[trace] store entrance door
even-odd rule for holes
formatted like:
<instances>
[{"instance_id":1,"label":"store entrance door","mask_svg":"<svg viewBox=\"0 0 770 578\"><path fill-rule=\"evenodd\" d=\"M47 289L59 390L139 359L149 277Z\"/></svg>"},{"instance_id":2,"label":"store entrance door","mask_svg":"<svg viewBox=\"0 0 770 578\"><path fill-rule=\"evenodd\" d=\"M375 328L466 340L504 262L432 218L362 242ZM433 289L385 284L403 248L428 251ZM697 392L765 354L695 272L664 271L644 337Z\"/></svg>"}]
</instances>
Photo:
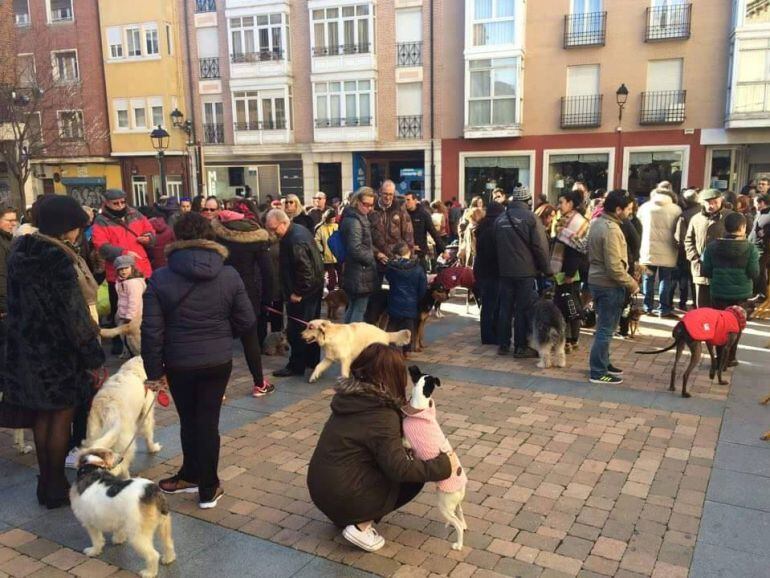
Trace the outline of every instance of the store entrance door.
<instances>
[{"instance_id":1,"label":"store entrance door","mask_svg":"<svg viewBox=\"0 0 770 578\"><path fill-rule=\"evenodd\" d=\"M318 163L318 179L320 191L326 194L327 200L336 197L342 199L342 193L341 163Z\"/></svg>"}]
</instances>

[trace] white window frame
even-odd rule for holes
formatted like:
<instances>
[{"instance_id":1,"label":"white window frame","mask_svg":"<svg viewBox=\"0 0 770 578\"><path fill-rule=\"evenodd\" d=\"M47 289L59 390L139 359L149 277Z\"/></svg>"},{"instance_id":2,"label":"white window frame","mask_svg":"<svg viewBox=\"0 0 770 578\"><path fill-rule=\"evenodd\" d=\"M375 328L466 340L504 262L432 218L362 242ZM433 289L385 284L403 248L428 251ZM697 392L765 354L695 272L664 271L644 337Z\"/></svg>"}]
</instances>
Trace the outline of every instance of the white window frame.
<instances>
[{"instance_id":1,"label":"white window frame","mask_svg":"<svg viewBox=\"0 0 770 578\"><path fill-rule=\"evenodd\" d=\"M753 30L764 28L770 28L770 22L756 22L752 23L747 21L746 16L746 11L749 0L734 0L734 4L737 8L734 12L734 18L736 27L742 27Z\"/></svg>"},{"instance_id":2,"label":"white window frame","mask_svg":"<svg viewBox=\"0 0 770 578\"><path fill-rule=\"evenodd\" d=\"M26 11L21 13L13 12L15 25L19 27L23 27L30 26L31 22L29 4L29 0L23 0L26 5Z\"/></svg>"},{"instance_id":3,"label":"white window frame","mask_svg":"<svg viewBox=\"0 0 770 578\"><path fill-rule=\"evenodd\" d=\"M74 7L75 1L73 0L69 0L69 7L70 17L54 20L53 17L53 10L51 0L46 0L46 6L47 20L49 24L55 24L67 22L74 22L75 18L75 11Z\"/></svg>"},{"instance_id":4,"label":"white window frame","mask_svg":"<svg viewBox=\"0 0 770 578\"><path fill-rule=\"evenodd\" d=\"M142 26L142 31L144 39L143 54L145 56L160 56L160 33L157 24L151 23L153 24L147 24ZM154 52L150 50L154 48Z\"/></svg>"},{"instance_id":5,"label":"white window frame","mask_svg":"<svg viewBox=\"0 0 770 578\"><path fill-rule=\"evenodd\" d=\"M115 132L127 132L131 130L131 113L128 99L113 99L113 106L115 122ZM120 111L125 112L126 118L126 126L121 126L120 119Z\"/></svg>"},{"instance_id":6,"label":"white window frame","mask_svg":"<svg viewBox=\"0 0 770 578\"><path fill-rule=\"evenodd\" d=\"M72 141L77 140L83 140L85 131L84 118L82 109L64 109L60 110L57 110L57 121L60 139ZM62 120L62 114L69 114L72 113L79 114L80 122L80 135L73 137L64 134Z\"/></svg>"},{"instance_id":7,"label":"white window frame","mask_svg":"<svg viewBox=\"0 0 770 578\"><path fill-rule=\"evenodd\" d=\"M183 196L184 181L181 176L168 176L166 180L166 189L165 194L168 196L174 197L178 200Z\"/></svg>"},{"instance_id":8,"label":"white window frame","mask_svg":"<svg viewBox=\"0 0 770 578\"><path fill-rule=\"evenodd\" d=\"M106 29L105 36L107 46L108 54L107 53L108 60L118 60L126 58L126 46L125 46L123 30L120 26L111 26ZM110 38L112 32L113 37L117 33L117 43Z\"/></svg>"},{"instance_id":9,"label":"white window frame","mask_svg":"<svg viewBox=\"0 0 770 578\"><path fill-rule=\"evenodd\" d=\"M283 92L279 96L277 93L280 89L267 89L259 91L232 91L232 108L236 126L238 122L237 102L244 101L245 120L246 128L242 129L236 128L236 132L260 130L286 130L290 128L289 111L289 104L287 95ZM278 127L275 103L278 100L284 100L284 122L282 127ZM271 100L271 119L265 119L264 115L263 100ZM251 118L249 102L256 101L256 105L257 119Z\"/></svg>"},{"instance_id":10,"label":"white window frame","mask_svg":"<svg viewBox=\"0 0 770 578\"><path fill-rule=\"evenodd\" d=\"M521 6L519 0L510 0L513 4L513 16L499 16L499 3L505 0L490 0L492 3L492 16L488 18L483 18L477 19L475 13L476 0L466 0L467 43L466 46L477 50L496 50L502 47L510 47L517 46L520 33L517 17L521 15ZM510 42L499 43L489 43L475 44L475 32L476 26L483 26L502 23L511 22L513 30L513 36Z\"/></svg>"},{"instance_id":11,"label":"white window frame","mask_svg":"<svg viewBox=\"0 0 770 578\"><path fill-rule=\"evenodd\" d=\"M148 119L147 110L147 103L145 99L131 99L129 104L131 121L132 127L136 130L146 130L149 128L147 124ZM144 125L138 125L136 113L139 110L144 111Z\"/></svg>"},{"instance_id":12,"label":"white window frame","mask_svg":"<svg viewBox=\"0 0 770 578\"><path fill-rule=\"evenodd\" d=\"M469 59L465 61L465 78L464 125L467 129L471 129L502 126L503 127L511 126L520 127L522 123L522 100L521 96L523 88L522 81L522 60L520 56L509 56L506 54L505 56L493 58L493 57ZM495 70L491 63L496 60L503 60L512 59L515 61L516 82L514 95L495 96L494 93L484 97L471 97L471 63L481 60L490 60L490 70ZM493 123L494 112L492 106L495 100L507 100L512 98L514 101L514 121L512 125L497 125ZM490 100L490 124L478 125L470 125L470 103L473 101L482 101L485 100ZM490 90L494 91L494 79L490 78Z\"/></svg>"},{"instance_id":13,"label":"white window frame","mask_svg":"<svg viewBox=\"0 0 770 578\"><path fill-rule=\"evenodd\" d=\"M670 145L662 146L638 146L624 147L623 155L622 179L621 184L622 188L627 189L630 166L630 153L661 152L679 151L683 152L682 161L682 166L681 189L688 186L689 165L690 157L690 145Z\"/></svg>"},{"instance_id":14,"label":"white window frame","mask_svg":"<svg viewBox=\"0 0 770 578\"><path fill-rule=\"evenodd\" d=\"M52 71L53 79L56 84L74 84L79 83L81 79L79 65L79 57L77 49L69 49L65 50L59 50L51 52ZM59 62L59 56L66 54L74 54L74 64L75 78L64 78L60 77Z\"/></svg>"},{"instance_id":15,"label":"white window frame","mask_svg":"<svg viewBox=\"0 0 770 578\"><path fill-rule=\"evenodd\" d=\"M228 42L231 59L236 56L245 57L245 62L252 62L251 58L244 55L253 54L259 55L256 59L257 61L268 60L283 60L288 59L288 14L284 12L273 11L232 17L228 18ZM266 49L260 48L260 32L267 30L268 44ZM252 39L253 51L247 50L248 46L246 39L247 35ZM274 30L278 30L279 35L278 44L274 43ZM259 18L267 18L267 24L258 24ZM251 25L244 25L244 19L251 19ZM275 17L279 17L280 22L270 22ZM235 20L241 23L237 26L232 25ZM234 39L236 32L238 36L238 42ZM263 59L261 55L269 56Z\"/></svg>"},{"instance_id":16,"label":"white window frame","mask_svg":"<svg viewBox=\"0 0 770 578\"><path fill-rule=\"evenodd\" d=\"M340 120L340 125L329 124L329 128L340 126L362 126L371 127L376 126L376 115L375 111L376 91L375 80L370 78L353 78L355 79L313 82L313 115L315 128L327 128L318 125L318 121ZM318 99L320 95L325 95L327 114L331 108L332 95L339 95L340 105L339 109L340 113L339 119L327 115L324 119L318 117ZM361 119L361 97L364 93L369 95L369 124L348 125L341 123L349 118ZM349 117L347 109L347 95L355 95L356 107L355 115ZM344 84L355 81L357 88L353 91L347 91ZM369 88L364 90L359 88L359 82L369 82ZM338 92L331 90L333 84L339 84L340 88ZM319 92L319 87L325 86L324 92Z\"/></svg>"},{"instance_id":17,"label":"white window frame","mask_svg":"<svg viewBox=\"0 0 770 578\"><path fill-rule=\"evenodd\" d=\"M765 116L770 109L770 39L764 38L739 38L734 49L732 72L733 81L730 93L729 115L752 115L761 117ZM765 54L763 79L740 81L740 75L744 56L753 52L760 52ZM763 92L763 104L761 110L736 110L739 100L739 91L744 87L751 87L754 86Z\"/></svg>"},{"instance_id":18,"label":"white window frame","mask_svg":"<svg viewBox=\"0 0 770 578\"><path fill-rule=\"evenodd\" d=\"M579 148L557 149L545 149L543 152L543 165L541 178L542 192L547 194L550 189L549 178L550 160L551 156L558 155L569 155L573 154L577 155L590 154L608 154L608 166L607 189L609 191L615 188L614 178L615 176L615 171L616 147L596 147L594 148ZM666 147L667 150L671 147Z\"/></svg>"},{"instance_id":19,"label":"white window frame","mask_svg":"<svg viewBox=\"0 0 770 578\"><path fill-rule=\"evenodd\" d=\"M132 178L132 194L134 206L143 206L148 204L147 199L148 181L146 176L138 175L134 175Z\"/></svg>"},{"instance_id":20,"label":"white window frame","mask_svg":"<svg viewBox=\"0 0 770 578\"><path fill-rule=\"evenodd\" d=\"M17 56L17 63L21 61L24 57L25 58L31 57L31 79L32 81L29 85L24 82L17 65L17 73L19 85L23 87L29 87L37 85L37 76L35 54L33 53L19 53Z\"/></svg>"},{"instance_id":21,"label":"white window frame","mask_svg":"<svg viewBox=\"0 0 770 578\"><path fill-rule=\"evenodd\" d=\"M346 53L344 47L348 45L345 41L345 22L353 20L353 43L354 49L350 53L375 54L375 28L374 24L375 12L375 5L370 2L358 2L327 6L320 6L309 9L311 38L311 56L317 56L338 55ZM329 45L327 36L330 26L336 28L337 44L333 46ZM315 25L323 22L324 34L323 42L319 43L316 37ZM360 37L360 21L366 21L367 38L365 43ZM352 8L354 13L346 16L342 16L343 8ZM359 50L365 44L367 50ZM337 15L330 14L337 9ZM367 14L360 13L365 9Z\"/></svg>"},{"instance_id":22,"label":"white window frame","mask_svg":"<svg viewBox=\"0 0 770 578\"><path fill-rule=\"evenodd\" d=\"M125 54L126 52L126 58L133 59L140 58L144 55L143 48L143 40L142 27L139 25L131 25L124 28L124 35L126 47ZM136 54L131 53L129 39L131 37L134 50L138 47L140 53ZM134 36L135 32L137 36Z\"/></svg>"},{"instance_id":23,"label":"white window frame","mask_svg":"<svg viewBox=\"0 0 770 578\"><path fill-rule=\"evenodd\" d=\"M536 169L536 150L531 149L527 150L508 150L479 151L465 152L459 153L458 182L459 199L465 199L465 161L467 158L490 157L529 157L530 169L530 175L529 182L522 184L528 187L530 191L534 192Z\"/></svg>"}]
</instances>

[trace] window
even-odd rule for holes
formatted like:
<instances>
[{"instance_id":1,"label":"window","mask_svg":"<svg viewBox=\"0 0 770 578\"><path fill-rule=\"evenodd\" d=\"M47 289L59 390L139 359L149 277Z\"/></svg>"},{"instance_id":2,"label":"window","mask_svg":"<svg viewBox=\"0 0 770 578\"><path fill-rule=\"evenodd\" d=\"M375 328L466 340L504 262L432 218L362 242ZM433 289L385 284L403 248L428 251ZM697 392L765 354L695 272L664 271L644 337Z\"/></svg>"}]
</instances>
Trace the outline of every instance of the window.
<instances>
[{"instance_id":1,"label":"window","mask_svg":"<svg viewBox=\"0 0 770 578\"><path fill-rule=\"evenodd\" d=\"M609 153L584 153L576 151L568 153L552 154L548 156L548 181L547 192L548 202L554 204L558 201L558 196L562 191L571 190L572 186L578 181L585 183L589 190L601 188L607 189L610 157Z\"/></svg>"},{"instance_id":2,"label":"window","mask_svg":"<svg viewBox=\"0 0 770 578\"><path fill-rule=\"evenodd\" d=\"M16 26L28 26L30 22L28 0L13 0L13 4L12 7L14 15Z\"/></svg>"},{"instance_id":3,"label":"window","mask_svg":"<svg viewBox=\"0 0 770 578\"><path fill-rule=\"evenodd\" d=\"M125 31L126 36L127 52L129 57L140 57L142 54L141 29L137 27L135 28L127 28Z\"/></svg>"},{"instance_id":4,"label":"window","mask_svg":"<svg viewBox=\"0 0 770 578\"><path fill-rule=\"evenodd\" d=\"M59 22L72 21L74 17L72 4L72 0L49 0L50 16L50 22Z\"/></svg>"},{"instance_id":5,"label":"window","mask_svg":"<svg viewBox=\"0 0 770 578\"><path fill-rule=\"evenodd\" d=\"M114 100L114 106L116 117L116 126L118 130L126 130L130 129L130 124L128 106L128 101L124 100Z\"/></svg>"},{"instance_id":6,"label":"window","mask_svg":"<svg viewBox=\"0 0 770 578\"><path fill-rule=\"evenodd\" d=\"M599 83L600 65L594 65L567 66L567 92L562 105L561 128L596 126L600 125L602 97L599 93Z\"/></svg>"},{"instance_id":7,"label":"window","mask_svg":"<svg viewBox=\"0 0 770 578\"><path fill-rule=\"evenodd\" d=\"M373 98L373 80L359 80L357 81L332 82L314 83L316 99L316 127L345 126L369 126L373 124L371 105Z\"/></svg>"},{"instance_id":8,"label":"window","mask_svg":"<svg viewBox=\"0 0 770 578\"><path fill-rule=\"evenodd\" d=\"M79 78L77 55L76 51L64 51L53 53L53 70L54 80L58 82L77 82Z\"/></svg>"},{"instance_id":9,"label":"window","mask_svg":"<svg viewBox=\"0 0 770 578\"><path fill-rule=\"evenodd\" d=\"M36 76L34 54L19 54L17 57L17 74L20 87L31 87L36 85Z\"/></svg>"},{"instance_id":10,"label":"window","mask_svg":"<svg viewBox=\"0 0 770 578\"><path fill-rule=\"evenodd\" d=\"M178 200L182 197L183 185L183 181L181 177L177 176L168 176L166 183L166 195L176 198Z\"/></svg>"},{"instance_id":11,"label":"window","mask_svg":"<svg viewBox=\"0 0 770 578\"><path fill-rule=\"evenodd\" d=\"M462 164L465 201L469 201L473 196L482 196L488 199L495 188L501 188L510 192L519 182L530 187L530 155L504 156L466 156Z\"/></svg>"},{"instance_id":12,"label":"window","mask_svg":"<svg viewBox=\"0 0 770 578\"><path fill-rule=\"evenodd\" d=\"M510 126L518 123L516 108L516 93L518 69L518 58L506 58L502 59L485 59L469 61L469 99L468 122L469 126Z\"/></svg>"},{"instance_id":13,"label":"window","mask_svg":"<svg viewBox=\"0 0 770 578\"><path fill-rule=\"evenodd\" d=\"M230 19L230 31L232 50L232 62L246 62L272 60L280 60L284 58L283 38L284 22L284 14L276 13Z\"/></svg>"},{"instance_id":14,"label":"window","mask_svg":"<svg viewBox=\"0 0 770 578\"><path fill-rule=\"evenodd\" d=\"M744 23L750 25L755 24L765 24L770 22L770 7L766 0L746 0L745 16Z\"/></svg>"},{"instance_id":15,"label":"window","mask_svg":"<svg viewBox=\"0 0 770 578\"><path fill-rule=\"evenodd\" d=\"M648 62L646 91L650 92L659 91L677 91L682 89L682 81L683 63L682 59L672 59L670 60L654 60Z\"/></svg>"},{"instance_id":16,"label":"window","mask_svg":"<svg viewBox=\"0 0 770 578\"><path fill-rule=\"evenodd\" d=\"M123 47L122 31L120 27L109 27L107 30L107 40L109 48L109 55L110 59L118 59L123 58L124 54Z\"/></svg>"},{"instance_id":17,"label":"window","mask_svg":"<svg viewBox=\"0 0 770 578\"><path fill-rule=\"evenodd\" d=\"M312 10L313 26L313 53L317 56L343 54L366 53L371 52L370 39L370 6L366 4Z\"/></svg>"},{"instance_id":18,"label":"window","mask_svg":"<svg viewBox=\"0 0 770 578\"><path fill-rule=\"evenodd\" d=\"M170 25L166 24L165 27L166 31L167 49L167 53L169 56L173 55L173 44L172 29Z\"/></svg>"},{"instance_id":19,"label":"window","mask_svg":"<svg viewBox=\"0 0 770 578\"><path fill-rule=\"evenodd\" d=\"M76 111L58 111L58 117L60 136L62 140L83 140L83 112L78 110Z\"/></svg>"},{"instance_id":20,"label":"window","mask_svg":"<svg viewBox=\"0 0 770 578\"><path fill-rule=\"evenodd\" d=\"M397 66L418 66L422 65L422 13L421 9L396 10L396 31L397 53Z\"/></svg>"},{"instance_id":21,"label":"window","mask_svg":"<svg viewBox=\"0 0 770 578\"><path fill-rule=\"evenodd\" d=\"M683 65L682 59L648 61L646 92L642 94L642 104L640 124L667 124L680 123L685 120L685 99L686 93L682 89Z\"/></svg>"},{"instance_id":22,"label":"window","mask_svg":"<svg viewBox=\"0 0 770 578\"><path fill-rule=\"evenodd\" d=\"M572 0L570 14L565 20L565 33L564 44L565 48L577 46L604 45L605 38L606 13L602 11L603 0Z\"/></svg>"},{"instance_id":23,"label":"window","mask_svg":"<svg viewBox=\"0 0 770 578\"><path fill-rule=\"evenodd\" d=\"M224 125L223 102L205 102L203 105L203 118L204 142L208 144L224 144Z\"/></svg>"},{"instance_id":24,"label":"window","mask_svg":"<svg viewBox=\"0 0 770 578\"><path fill-rule=\"evenodd\" d=\"M480 46L515 44L515 24L514 20L516 0L473 0L473 8L472 27L473 35L472 46Z\"/></svg>"},{"instance_id":25,"label":"window","mask_svg":"<svg viewBox=\"0 0 770 578\"><path fill-rule=\"evenodd\" d=\"M145 27L145 37L146 55L155 55L159 54L159 36L158 31L156 27L152 26L153 27Z\"/></svg>"},{"instance_id":26,"label":"window","mask_svg":"<svg viewBox=\"0 0 770 578\"><path fill-rule=\"evenodd\" d=\"M156 126L155 127L164 125L163 109L162 105L154 105L151 107L152 121L152 126Z\"/></svg>"},{"instance_id":27,"label":"window","mask_svg":"<svg viewBox=\"0 0 770 578\"><path fill-rule=\"evenodd\" d=\"M680 190L682 186L682 175L686 157L686 151L682 149L676 150L665 150L649 152L628 152L628 184L627 189L631 194L646 197L655 187L657 183L665 180L671 182L672 189L676 191Z\"/></svg>"},{"instance_id":28,"label":"window","mask_svg":"<svg viewBox=\"0 0 770 578\"><path fill-rule=\"evenodd\" d=\"M286 103L283 91L260 91L234 92L236 130L282 130L287 128ZM221 108L218 113L210 108L209 113L221 119Z\"/></svg>"},{"instance_id":29,"label":"window","mask_svg":"<svg viewBox=\"0 0 770 578\"><path fill-rule=\"evenodd\" d=\"M687 38L690 34L690 20L691 6L688 0L651 0L651 6L648 10L648 19L645 39L648 41L653 40L662 40L674 38Z\"/></svg>"},{"instance_id":30,"label":"window","mask_svg":"<svg viewBox=\"0 0 770 578\"><path fill-rule=\"evenodd\" d=\"M749 39L740 41L738 53L737 72L737 82L731 111L738 114L770 111L770 42L766 39Z\"/></svg>"},{"instance_id":31,"label":"window","mask_svg":"<svg viewBox=\"0 0 770 578\"><path fill-rule=\"evenodd\" d=\"M147 178L144 176L132 176L133 206L145 206L148 204L147 195Z\"/></svg>"},{"instance_id":32,"label":"window","mask_svg":"<svg viewBox=\"0 0 770 578\"><path fill-rule=\"evenodd\" d=\"M131 106L133 113L134 128L138 129L147 127L146 114L146 104L144 100L131 100Z\"/></svg>"},{"instance_id":33,"label":"window","mask_svg":"<svg viewBox=\"0 0 770 578\"><path fill-rule=\"evenodd\" d=\"M422 83L403 83L397 84L397 106L398 138L421 138L422 134Z\"/></svg>"}]
</instances>

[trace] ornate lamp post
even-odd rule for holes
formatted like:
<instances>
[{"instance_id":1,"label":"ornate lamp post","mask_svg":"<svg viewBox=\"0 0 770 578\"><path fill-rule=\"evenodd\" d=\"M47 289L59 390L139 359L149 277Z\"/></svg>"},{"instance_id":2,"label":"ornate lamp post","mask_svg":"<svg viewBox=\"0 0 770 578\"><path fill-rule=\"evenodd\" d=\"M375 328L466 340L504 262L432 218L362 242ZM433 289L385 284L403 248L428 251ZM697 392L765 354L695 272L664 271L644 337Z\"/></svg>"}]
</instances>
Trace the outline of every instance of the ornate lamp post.
<instances>
[{"instance_id":1,"label":"ornate lamp post","mask_svg":"<svg viewBox=\"0 0 770 578\"><path fill-rule=\"evenodd\" d=\"M164 196L166 192L165 156L165 152L169 145L169 133L159 125L159 126L150 133L150 136L154 150L156 150L158 154L158 160L159 164L161 189L160 196Z\"/></svg>"},{"instance_id":2,"label":"ornate lamp post","mask_svg":"<svg viewBox=\"0 0 770 578\"><path fill-rule=\"evenodd\" d=\"M617 149L615 163L615 176L613 185L613 188L621 188L623 158L622 137L622 121L623 111L628 99L629 92L625 84L623 82L616 92L616 101L619 110L618 121L618 125L616 130L618 137Z\"/></svg>"}]
</instances>

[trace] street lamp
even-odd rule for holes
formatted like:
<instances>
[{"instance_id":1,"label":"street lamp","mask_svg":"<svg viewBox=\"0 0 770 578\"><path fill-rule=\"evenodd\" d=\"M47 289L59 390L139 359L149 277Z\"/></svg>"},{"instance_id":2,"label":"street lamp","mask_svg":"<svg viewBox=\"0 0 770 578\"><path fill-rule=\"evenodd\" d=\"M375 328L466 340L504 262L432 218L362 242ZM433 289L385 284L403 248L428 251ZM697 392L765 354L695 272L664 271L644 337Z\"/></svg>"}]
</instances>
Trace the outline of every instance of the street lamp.
<instances>
[{"instance_id":1,"label":"street lamp","mask_svg":"<svg viewBox=\"0 0 770 578\"><path fill-rule=\"evenodd\" d=\"M623 82L616 92L616 101L619 108L619 117L618 122L621 123L622 119L623 110L628 98L629 91Z\"/></svg>"},{"instance_id":2,"label":"street lamp","mask_svg":"<svg viewBox=\"0 0 770 578\"><path fill-rule=\"evenodd\" d=\"M165 152L169 145L169 133L159 125L150 134L153 148L157 151L160 173L160 183L161 191L160 196L164 196L166 193L165 157Z\"/></svg>"},{"instance_id":3,"label":"street lamp","mask_svg":"<svg viewBox=\"0 0 770 578\"><path fill-rule=\"evenodd\" d=\"M625 84L623 82L616 92L616 100L619 110L617 133L617 150L615 162L615 169L614 188L619 188L621 185L623 159L622 136L622 119L623 111L628 99L629 92Z\"/></svg>"},{"instance_id":4,"label":"street lamp","mask_svg":"<svg viewBox=\"0 0 770 578\"><path fill-rule=\"evenodd\" d=\"M187 134L188 138L188 145L193 144L190 140L193 130L193 123L189 120L185 121L183 113L176 107L170 114L172 122L172 126L179 129L183 130Z\"/></svg>"}]
</instances>

